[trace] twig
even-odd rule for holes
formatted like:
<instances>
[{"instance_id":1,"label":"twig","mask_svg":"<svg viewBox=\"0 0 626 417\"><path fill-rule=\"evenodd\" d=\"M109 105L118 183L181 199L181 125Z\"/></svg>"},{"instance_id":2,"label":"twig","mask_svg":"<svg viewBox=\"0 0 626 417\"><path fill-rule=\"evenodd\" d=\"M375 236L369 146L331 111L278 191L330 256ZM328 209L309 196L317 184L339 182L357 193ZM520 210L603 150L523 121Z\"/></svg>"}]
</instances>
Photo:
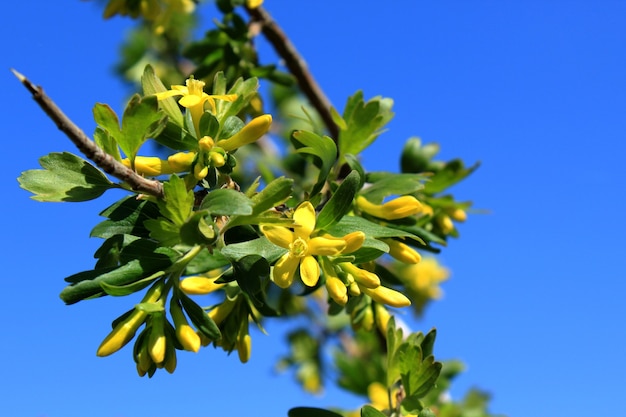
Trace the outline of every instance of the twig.
<instances>
[{"instance_id":1,"label":"twig","mask_svg":"<svg viewBox=\"0 0 626 417\"><path fill-rule=\"evenodd\" d=\"M54 121L57 126L76 146L85 156L106 172L122 181L126 182L133 190L146 194L158 197L163 197L163 187L161 182L147 179L141 176L115 159L110 155L105 152L65 115L59 107L46 95L41 87L35 85L23 75L12 69L13 73L28 90L32 94L34 99L50 118Z\"/></svg>"},{"instance_id":2,"label":"twig","mask_svg":"<svg viewBox=\"0 0 626 417\"><path fill-rule=\"evenodd\" d=\"M338 137L339 131L337 126L332 117L330 110L331 106L330 102L309 71L304 60L284 32L263 7L251 8L245 8L252 19L260 24L262 32L274 48L280 57L284 60L287 67L296 79L300 88L320 115L330 135L336 143Z\"/></svg>"}]
</instances>

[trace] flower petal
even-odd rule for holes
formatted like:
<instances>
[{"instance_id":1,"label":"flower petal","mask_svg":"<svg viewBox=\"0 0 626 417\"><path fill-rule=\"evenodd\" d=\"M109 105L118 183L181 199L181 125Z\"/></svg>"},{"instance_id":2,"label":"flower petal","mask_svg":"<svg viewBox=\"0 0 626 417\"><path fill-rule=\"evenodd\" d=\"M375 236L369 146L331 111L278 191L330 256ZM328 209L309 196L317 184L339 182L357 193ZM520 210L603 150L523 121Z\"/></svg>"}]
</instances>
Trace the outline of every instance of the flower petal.
<instances>
[{"instance_id":1,"label":"flower petal","mask_svg":"<svg viewBox=\"0 0 626 417\"><path fill-rule=\"evenodd\" d=\"M308 241L308 247L307 254L312 255L335 256L341 253L346 247L346 241L342 239L336 238L319 237L315 237Z\"/></svg>"},{"instance_id":2,"label":"flower petal","mask_svg":"<svg viewBox=\"0 0 626 417\"><path fill-rule=\"evenodd\" d=\"M278 260L274 266L272 277L274 282L281 288L288 288L292 284L294 277L295 272L300 262L299 258L293 257L288 253L287 253Z\"/></svg>"},{"instance_id":3,"label":"flower petal","mask_svg":"<svg viewBox=\"0 0 626 417\"><path fill-rule=\"evenodd\" d=\"M184 107L189 108L201 105L205 100L202 97L194 95L185 95L179 100L179 104Z\"/></svg>"},{"instance_id":4,"label":"flower petal","mask_svg":"<svg viewBox=\"0 0 626 417\"><path fill-rule=\"evenodd\" d=\"M315 209L309 201L304 201L295 211L293 216L293 220L301 227L296 227L295 230L296 236L304 239L308 239L315 227L316 220Z\"/></svg>"},{"instance_id":5,"label":"flower petal","mask_svg":"<svg viewBox=\"0 0 626 417\"><path fill-rule=\"evenodd\" d=\"M316 259L312 256L306 256L301 260L300 267L300 273L302 281L306 286L312 287L316 285L319 279L320 275L320 268L318 263Z\"/></svg>"},{"instance_id":6,"label":"flower petal","mask_svg":"<svg viewBox=\"0 0 626 417\"><path fill-rule=\"evenodd\" d=\"M289 249L290 245L295 239L294 233L288 229L284 227L276 226L261 226L261 231L270 241L276 245L284 248Z\"/></svg>"},{"instance_id":7,"label":"flower petal","mask_svg":"<svg viewBox=\"0 0 626 417\"><path fill-rule=\"evenodd\" d=\"M161 92L155 94L158 100L162 100L171 97L175 96L184 95L185 93L181 91L169 90L167 91Z\"/></svg>"}]
</instances>

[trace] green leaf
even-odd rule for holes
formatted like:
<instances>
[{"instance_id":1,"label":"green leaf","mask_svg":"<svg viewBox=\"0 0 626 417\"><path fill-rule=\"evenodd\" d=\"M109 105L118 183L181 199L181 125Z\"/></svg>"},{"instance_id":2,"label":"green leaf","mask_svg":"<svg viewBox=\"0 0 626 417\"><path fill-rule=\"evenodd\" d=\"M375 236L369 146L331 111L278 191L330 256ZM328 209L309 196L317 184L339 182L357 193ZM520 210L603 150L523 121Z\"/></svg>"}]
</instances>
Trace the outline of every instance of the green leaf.
<instances>
[{"instance_id":1,"label":"green leaf","mask_svg":"<svg viewBox=\"0 0 626 417\"><path fill-rule=\"evenodd\" d=\"M196 255L193 259L186 267L184 275L195 275L203 273L229 265L229 262L227 258L221 254L221 252L214 249L211 253L207 248Z\"/></svg>"},{"instance_id":2,"label":"green leaf","mask_svg":"<svg viewBox=\"0 0 626 417\"><path fill-rule=\"evenodd\" d=\"M339 414L329 410L319 408L307 407L296 407L288 410L288 417L343 417ZM380 416L384 417L384 413ZM373 415L371 417L379 417Z\"/></svg>"},{"instance_id":3,"label":"green leaf","mask_svg":"<svg viewBox=\"0 0 626 417\"><path fill-rule=\"evenodd\" d=\"M141 98L138 94L134 94L128 103L123 115L121 135L117 137L113 134L120 147L127 157L133 159L137 153L140 147L146 139L157 136L165 128L167 121L167 116L158 110L158 101L156 96L148 96Z\"/></svg>"},{"instance_id":4,"label":"green leaf","mask_svg":"<svg viewBox=\"0 0 626 417\"><path fill-rule=\"evenodd\" d=\"M158 219L149 219L144 222L144 226L150 231L150 237L158 241L165 246L173 246L181 242L181 238L180 231L181 227L164 218Z\"/></svg>"},{"instance_id":5,"label":"green leaf","mask_svg":"<svg viewBox=\"0 0 626 417\"><path fill-rule=\"evenodd\" d=\"M266 259L271 264L286 252L286 249L277 246L272 243L265 237L262 237L241 243L229 244L221 250L222 255L229 259L232 262L236 262L248 255L258 255Z\"/></svg>"},{"instance_id":6,"label":"green leaf","mask_svg":"<svg viewBox=\"0 0 626 417\"><path fill-rule=\"evenodd\" d=\"M379 258L383 253L389 253L389 246L385 243L379 240L368 237L367 236L362 246L358 250L348 255L354 257L353 263L357 264L372 261Z\"/></svg>"},{"instance_id":7,"label":"green leaf","mask_svg":"<svg viewBox=\"0 0 626 417\"><path fill-rule=\"evenodd\" d=\"M146 96L168 91L168 90L156 75L152 66L146 64L141 80L143 91ZM169 118L181 128L183 125L183 115L176 101L173 97L171 97L159 101L160 107Z\"/></svg>"},{"instance_id":8,"label":"green leaf","mask_svg":"<svg viewBox=\"0 0 626 417\"><path fill-rule=\"evenodd\" d=\"M94 227L90 233L90 237L97 237L107 239L115 235L122 235L127 234L142 237L148 237L148 231L144 225L144 221L158 217L158 209L156 204L147 200L139 200L134 196L129 196L115 203L100 213L100 215L109 218Z\"/></svg>"},{"instance_id":9,"label":"green leaf","mask_svg":"<svg viewBox=\"0 0 626 417\"><path fill-rule=\"evenodd\" d=\"M163 313L164 312L164 308L163 304L159 303L149 302L143 302L145 303L140 303L135 306L136 309L143 311L149 314L159 313Z\"/></svg>"},{"instance_id":10,"label":"green leaf","mask_svg":"<svg viewBox=\"0 0 626 417\"><path fill-rule=\"evenodd\" d=\"M360 176L357 171L351 171L346 177L320 212L317 218L316 229L327 229L342 219L352 208L354 198L357 192L360 181Z\"/></svg>"},{"instance_id":11,"label":"green leaf","mask_svg":"<svg viewBox=\"0 0 626 417\"><path fill-rule=\"evenodd\" d=\"M200 209L202 210L207 209L212 215L223 215L227 216L240 215L251 215L253 212L253 201L241 192L230 189L218 189L208 193L202 202Z\"/></svg>"},{"instance_id":12,"label":"green leaf","mask_svg":"<svg viewBox=\"0 0 626 417\"><path fill-rule=\"evenodd\" d=\"M199 331L211 340L217 340L221 338L220 330L216 324L197 303L180 291L177 292L179 300L180 298L181 303L189 318Z\"/></svg>"},{"instance_id":13,"label":"green leaf","mask_svg":"<svg viewBox=\"0 0 626 417\"><path fill-rule=\"evenodd\" d=\"M366 405L361 408L361 417L386 417L386 415L380 411L373 407L369 405Z\"/></svg>"},{"instance_id":14,"label":"green leaf","mask_svg":"<svg viewBox=\"0 0 626 417\"><path fill-rule=\"evenodd\" d=\"M313 155L315 161L317 160L316 164L320 170L316 184L313 187L310 194L315 196L322 189L324 184L327 180L330 172L337 159L337 148L333 140L327 136L321 136L309 131L299 130L292 133L292 141L296 149L296 153Z\"/></svg>"},{"instance_id":15,"label":"green leaf","mask_svg":"<svg viewBox=\"0 0 626 417\"><path fill-rule=\"evenodd\" d=\"M97 103L92 110L94 118L99 127L109 135L115 140L121 135L119 120L116 114L112 108L108 105L103 103Z\"/></svg>"},{"instance_id":16,"label":"green leaf","mask_svg":"<svg viewBox=\"0 0 626 417\"><path fill-rule=\"evenodd\" d=\"M400 174L384 173L383 177L379 179L370 186L362 190L361 195L366 196L369 201L378 204L382 202L385 197L392 195L404 195L411 194L424 188L425 176L418 174Z\"/></svg>"},{"instance_id":17,"label":"green leaf","mask_svg":"<svg viewBox=\"0 0 626 417\"><path fill-rule=\"evenodd\" d=\"M233 263L234 271L234 276L241 289L247 294L255 306L261 308L265 306L264 297L261 283L269 281L270 265L267 259L256 254L252 254L242 257Z\"/></svg>"},{"instance_id":18,"label":"green leaf","mask_svg":"<svg viewBox=\"0 0 626 417\"><path fill-rule=\"evenodd\" d=\"M437 172L432 176L430 181L425 184L424 192L428 194L435 194L440 192L462 180L468 176L478 168L480 164L476 163L472 166L466 169L463 161L459 159L456 159L449 162L447 162L443 169Z\"/></svg>"},{"instance_id":19,"label":"green leaf","mask_svg":"<svg viewBox=\"0 0 626 417\"><path fill-rule=\"evenodd\" d=\"M171 175L168 181L163 183L164 198L157 201L160 211L163 216L171 221L176 225L181 226L192 213L194 201L194 196L192 191L187 189L183 179L176 175Z\"/></svg>"},{"instance_id":20,"label":"green leaf","mask_svg":"<svg viewBox=\"0 0 626 417\"><path fill-rule=\"evenodd\" d=\"M31 198L38 201L55 202L67 201L72 202L77 202L95 199L111 188L118 188L101 171L82 158L67 152L61 153L51 153L38 159L44 170L29 170L22 173L18 179L20 186L34 194Z\"/></svg>"},{"instance_id":21,"label":"green leaf","mask_svg":"<svg viewBox=\"0 0 626 417\"><path fill-rule=\"evenodd\" d=\"M162 132L154 138L158 143L168 148L179 151L197 151L198 145L198 141L188 130L184 128L184 122L182 127L174 123L168 122Z\"/></svg>"},{"instance_id":22,"label":"green leaf","mask_svg":"<svg viewBox=\"0 0 626 417\"><path fill-rule=\"evenodd\" d=\"M382 132L382 128L393 118L394 114L391 110L394 101L388 98L375 97L366 103L363 99L363 93L359 91L349 98L344 111L343 118L345 122L346 128L340 130L339 139L339 149L341 157L347 154L352 154L357 155L374 141Z\"/></svg>"},{"instance_id":23,"label":"green leaf","mask_svg":"<svg viewBox=\"0 0 626 417\"><path fill-rule=\"evenodd\" d=\"M145 288L151 284L155 280L165 275L165 271L158 271L150 276L130 284L124 285L115 285L104 282L100 282L101 288L105 291L107 295L114 296L126 296L141 290Z\"/></svg>"},{"instance_id":24,"label":"green leaf","mask_svg":"<svg viewBox=\"0 0 626 417\"><path fill-rule=\"evenodd\" d=\"M420 239L408 232L394 228L386 227L357 216L345 216L337 223L326 230L334 236L342 236L357 231L361 231L369 237L377 238L408 237L419 241Z\"/></svg>"},{"instance_id":25,"label":"green leaf","mask_svg":"<svg viewBox=\"0 0 626 417\"><path fill-rule=\"evenodd\" d=\"M118 146L114 138L105 130L99 127L97 127L94 132L94 140L98 146L102 149L108 154L112 156L116 161L121 161L121 157Z\"/></svg>"}]
</instances>

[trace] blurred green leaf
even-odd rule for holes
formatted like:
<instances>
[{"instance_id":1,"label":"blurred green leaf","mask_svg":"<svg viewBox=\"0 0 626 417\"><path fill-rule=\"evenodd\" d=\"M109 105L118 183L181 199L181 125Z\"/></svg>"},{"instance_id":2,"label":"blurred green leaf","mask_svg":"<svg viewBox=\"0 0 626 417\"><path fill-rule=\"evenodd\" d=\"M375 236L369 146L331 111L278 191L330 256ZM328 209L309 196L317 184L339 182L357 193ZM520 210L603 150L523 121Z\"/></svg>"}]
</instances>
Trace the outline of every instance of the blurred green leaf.
<instances>
[{"instance_id":1,"label":"blurred green leaf","mask_svg":"<svg viewBox=\"0 0 626 417\"><path fill-rule=\"evenodd\" d=\"M366 405L361 408L361 417L386 417L386 415L380 411L373 407L369 405Z\"/></svg>"},{"instance_id":2,"label":"blurred green leaf","mask_svg":"<svg viewBox=\"0 0 626 417\"><path fill-rule=\"evenodd\" d=\"M168 90L156 75L152 66L146 64L141 80L144 95L147 96L163 92ZM170 119L173 122L181 128L183 125L183 115L174 97L169 97L159 101L159 106Z\"/></svg>"},{"instance_id":3,"label":"blurred green leaf","mask_svg":"<svg viewBox=\"0 0 626 417\"><path fill-rule=\"evenodd\" d=\"M362 91L359 91L348 99L342 118L345 123L346 128L340 130L338 141L340 154L342 158L347 154L357 155L372 143L383 131L383 127L393 118L394 114L391 110L394 101L388 98L375 97L367 102L364 101Z\"/></svg>"},{"instance_id":4,"label":"blurred green leaf","mask_svg":"<svg viewBox=\"0 0 626 417\"><path fill-rule=\"evenodd\" d=\"M327 180L330 172L337 158L337 149L333 140L327 136L320 136L312 132L303 130L299 130L292 133L292 142L298 154L307 154L313 156L315 164L320 170L316 184L312 188L310 195L316 195L320 191Z\"/></svg>"},{"instance_id":5,"label":"blurred green leaf","mask_svg":"<svg viewBox=\"0 0 626 417\"><path fill-rule=\"evenodd\" d=\"M53 202L59 202L63 201L72 202L88 201L96 198L103 194L107 189L119 187L110 181L101 171L85 160L68 152L61 153L51 153L38 159L44 170L30 170L23 172L18 179L20 186L34 194L31 198L38 201Z\"/></svg>"},{"instance_id":6,"label":"blurred green leaf","mask_svg":"<svg viewBox=\"0 0 626 417\"><path fill-rule=\"evenodd\" d=\"M403 195L412 194L424 188L425 176L417 174L401 174L385 173L384 176L378 178L376 182L365 188L361 191L361 195L366 196L369 201L378 204L382 202L384 198L393 195ZM368 181L370 176L368 174Z\"/></svg>"}]
</instances>

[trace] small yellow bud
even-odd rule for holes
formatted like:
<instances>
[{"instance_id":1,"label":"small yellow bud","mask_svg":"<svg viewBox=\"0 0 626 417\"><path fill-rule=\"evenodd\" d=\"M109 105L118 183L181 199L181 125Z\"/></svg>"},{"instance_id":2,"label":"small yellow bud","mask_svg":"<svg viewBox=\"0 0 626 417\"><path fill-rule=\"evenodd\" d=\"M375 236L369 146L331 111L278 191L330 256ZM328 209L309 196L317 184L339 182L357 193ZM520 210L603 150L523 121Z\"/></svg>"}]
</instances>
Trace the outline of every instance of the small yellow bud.
<instances>
[{"instance_id":1,"label":"small yellow bud","mask_svg":"<svg viewBox=\"0 0 626 417\"><path fill-rule=\"evenodd\" d=\"M358 296L362 293L361 292L360 288L356 282L351 282L348 288L350 295L354 296Z\"/></svg>"},{"instance_id":2,"label":"small yellow bud","mask_svg":"<svg viewBox=\"0 0 626 417\"><path fill-rule=\"evenodd\" d=\"M218 168L223 166L227 163L223 155L217 152L211 152L209 155L210 160L212 166Z\"/></svg>"},{"instance_id":3,"label":"small yellow bud","mask_svg":"<svg viewBox=\"0 0 626 417\"><path fill-rule=\"evenodd\" d=\"M256 141L269 131L272 121L272 116L268 114L260 116L253 119L238 132L228 139L219 140L216 145L228 152L232 151L245 145Z\"/></svg>"},{"instance_id":4,"label":"small yellow bud","mask_svg":"<svg viewBox=\"0 0 626 417\"><path fill-rule=\"evenodd\" d=\"M204 137L200 139L198 143L199 147L200 150L203 151L207 152L211 150L214 146L215 144L214 140L210 137L208 136L204 136Z\"/></svg>"},{"instance_id":5,"label":"small yellow bud","mask_svg":"<svg viewBox=\"0 0 626 417\"><path fill-rule=\"evenodd\" d=\"M452 210L448 213L451 218L455 221L460 222L465 222L467 219L467 214L463 209L457 208L453 210Z\"/></svg>"},{"instance_id":6,"label":"small yellow bud","mask_svg":"<svg viewBox=\"0 0 626 417\"><path fill-rule=\"evenodd\" d=\"M406 195L394 199L381 205L372 203L362 196L357 197L356 202L357 206L364 212L371 215L382 219L393 220L404 218L422 212L422 205L414 196Z\"/></svg>"},{"instance_id":7,"label":"small yellow bud","mask_svg":"<svg viewBox=\"0 0 626 417\"><path fill-rule=\"evenodd\" d=\"M454 225L451 219L448 215L444 214L439 214L436 218L437 223L441 229L443 233L447 235L447 234L451 233L454 229Z\"/></svg>"},{"instance_id":8,"label":"small yellow bud","mask_svg":"<svg viewBox=\"0 0 626 417\"><path fill-rule=\"evenodd\" d=\"M380 286L374 289L370 289L365 287L361 287L362 291L367 295L371 297L374 301L394 307L400 308L401 307L405 307L411 305L411 301L407 297L401 293L392 289L382 286Z\"/></svg>"},{"instance_id":9,"label":"small yellow bud","mask_svg":"<svg viewBox=\"0 0 626 417\"><path fill-rule=\"evenodd\" d=\"M215 281L220 277L214 278L210 278L203 276L194 276L183 279L180 283L180 289L187 294L194 295L203 295L208 294L221 288L226 284L216 284Z\"/></svg>"},{"instance_id":10,"label":"small yellow bud","mask_svg":"<svg viewBox=\"0 0 626 417\"><path fill-rule=\"evenodd\" d=\"M264 0L246 0L246 6L251 9L257 8L258 7L262 5L263 1Z\"/></svg>"},{"instance_id":11,"label":"small yellow bud","mask_svg":"<svg viewBox=\"0 0 626 417\"><path fill-rule=\"evenodd\" d=\"M196 164L194 167L194 176L197 180L201 180L205 178L207 176L208 172L208 167L204 166L199 165L201 164Z\"/></svg>"},{"instance_id":12,"label":"small yellow bud","mask_svg":"<svg viewBox=\"0 0 626 417\"><path fill-rule=\"evenodd\" d=\"M415 250L409 246L397 240L393 239L384 239L384 242L388 244L389 248L390 248L389 253L392 257L402 262L410 264L414 264L419 263L421 259L421 255Z\"/></svg>"},{"instance_id":13,"label":"small yellow bud","mask_svg":"<svg viewBox=\"0 0 626 417\"><path fill-rule=\"evenodd\" d=\"M325 285L329 295L334 301L341 305L345 305L348 300L347 288L345 284L337 277L331 276L327 276Z\"/></svg>"}]
</instances>

